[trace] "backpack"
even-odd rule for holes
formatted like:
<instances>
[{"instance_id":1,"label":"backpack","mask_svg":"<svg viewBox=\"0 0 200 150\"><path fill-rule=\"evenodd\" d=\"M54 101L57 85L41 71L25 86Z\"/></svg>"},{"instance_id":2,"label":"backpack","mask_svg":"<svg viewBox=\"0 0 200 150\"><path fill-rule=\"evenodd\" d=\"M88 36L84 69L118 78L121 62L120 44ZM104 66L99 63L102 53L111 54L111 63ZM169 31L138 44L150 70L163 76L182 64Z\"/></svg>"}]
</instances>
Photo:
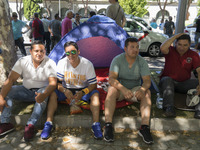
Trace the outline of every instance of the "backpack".
<instances>
[{"instance_id":1,"label":"backpack","mask_svg":"<svg viewBox=\"0 0 200 150\"><path fill-rule=\"evenodd\" d=\"M39 33L40 35L44 35L44 30L43 23L40 21L39 21L36 19L39 24Z\"/></svg>"}]
</instances>

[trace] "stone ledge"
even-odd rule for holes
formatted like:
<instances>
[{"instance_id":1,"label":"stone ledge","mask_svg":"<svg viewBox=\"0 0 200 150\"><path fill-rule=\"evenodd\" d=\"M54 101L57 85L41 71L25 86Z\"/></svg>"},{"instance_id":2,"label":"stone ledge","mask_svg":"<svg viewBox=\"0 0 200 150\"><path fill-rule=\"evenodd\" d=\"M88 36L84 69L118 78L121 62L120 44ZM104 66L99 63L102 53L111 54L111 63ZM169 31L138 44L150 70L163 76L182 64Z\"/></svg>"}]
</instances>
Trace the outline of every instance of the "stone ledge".
<instances>
[{"instance_id":1,"label":"stone ledge","mask_svg":"<svg viewBox=\"0 0 200 150\"><path fill-rule=\"evenodd\" d=\"M152 130L161 131L184 131L182 130L191 131L199 131L200 127L200 120L191 118L192 119L178 118L170 118L172 119L166 118L152 118L151 121L151 128ZM92 116L80 115L68 115L70 116L62 115L58 115L54 117L54 123L55 127L81 127L90 128L92 124ZM140 117L114 117L113 123L115 128L128 128L137 130L140 127L141 119ZM30 115L16 115L11 117L11 122L14 124L21 125L25 125ZM46 118L43 114L43 118L38 121L37 126L42 127L43 127ZM103 127L105 119L105 117L100 117L101 126Z\"/></svg>"}]
</instances>

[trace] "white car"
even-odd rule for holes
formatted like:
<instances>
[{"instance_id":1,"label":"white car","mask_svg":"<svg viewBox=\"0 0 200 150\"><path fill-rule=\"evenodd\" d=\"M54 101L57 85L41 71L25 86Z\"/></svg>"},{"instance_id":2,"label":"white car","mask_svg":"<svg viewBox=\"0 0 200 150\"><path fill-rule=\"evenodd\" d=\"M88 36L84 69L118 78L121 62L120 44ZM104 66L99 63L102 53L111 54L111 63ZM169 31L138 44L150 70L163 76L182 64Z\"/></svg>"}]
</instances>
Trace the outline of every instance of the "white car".
<instances>
[{"instance_id":1,"label":"white car","mask_svg":"<svg viewBox=\"0 0 200 150\"><path fill-rule=\"evenodd\" d=\"M128 19L127 17L127 21L125 27L123 28L130 36L135 37L139 39L140 39L139 44L140 53L141 52L148 53L149 56L155 57L160 56L161 52L160 50L160 46L168 37L167 35L156 32L150 30L142 24L134 19Z\"/></svg>"},{"instance_id":2,"label":"white car","mask_svg":"<svg viewBox=\"0 0 200 150\"><path fill-rule=\"evenodd\" d=\"M191 42L194 43L195 41L195 35L196 27L190 27L194 25L193 24L189 24L189 25L185 27L184 32L185 33L189 34L191 38Z\"/></svg>"}]
</instances>

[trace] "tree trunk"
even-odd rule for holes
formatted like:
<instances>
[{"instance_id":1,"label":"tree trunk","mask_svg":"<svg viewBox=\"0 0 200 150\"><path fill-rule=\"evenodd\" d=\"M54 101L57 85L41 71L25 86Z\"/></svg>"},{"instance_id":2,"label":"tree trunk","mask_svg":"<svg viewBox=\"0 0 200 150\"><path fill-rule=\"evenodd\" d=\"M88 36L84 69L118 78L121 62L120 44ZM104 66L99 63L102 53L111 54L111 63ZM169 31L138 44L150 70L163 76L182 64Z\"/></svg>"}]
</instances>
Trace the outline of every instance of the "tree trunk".
<instances>
[{"instance_id":1,"label":"tree trunk","mask_svg":"<svg viewBox=\"0 0 200 150\"><path fill-rule=\"evenodd\" d=\"M0 39L1 43L0 47L2 51L2 52L0 55L0 87L2 86L5 80L6 80L9 73L17 59L17 55L15 49L13 35L13 33L11 25L10 11L9 7L8 0L1 0L0 3Z\"/></svg>"}]
</instances>

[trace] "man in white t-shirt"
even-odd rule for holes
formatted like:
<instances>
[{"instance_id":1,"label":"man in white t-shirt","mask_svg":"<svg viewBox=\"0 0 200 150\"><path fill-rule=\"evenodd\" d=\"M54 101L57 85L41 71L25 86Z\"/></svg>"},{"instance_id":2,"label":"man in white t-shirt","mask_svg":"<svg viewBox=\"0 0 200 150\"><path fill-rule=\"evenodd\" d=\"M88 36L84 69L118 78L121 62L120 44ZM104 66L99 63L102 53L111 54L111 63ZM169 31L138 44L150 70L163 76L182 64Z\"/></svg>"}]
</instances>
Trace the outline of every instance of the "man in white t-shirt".
<instances>
[{"instance_id":1,"label":"man in white t-shirt","mask_svg":"<svg viewBox=\"0 0 200 150\"><path fill-rule=\"evenodd\" d=\"M89 102L90 102L90 108L92 112L93 118L92 130L96 139L102 139L102 134L101 127L99 121L99 107L100 109L99 93L97 90L97 83L95 71L93 65L90 61L83 57L79 56L80 52L76 43L71 41L66 43L65 42L64 48L66 55L66 57L60 60L57 65L57 69L58 87L52 94L49 101L48 106L47 121L41 134L41 138L44 139L48 139L53 126L52 124L54 112L56 111L57 107L57 100L60 101L65 101L66 99L73 100L83 100Z\"/></svg>"},{"instance_id":2,"label":"man in white t-shirt","mask_svg":"<svg viewBox=\"0 0 200 150\"><path fill-rule=\"evenodd\" d=\"M10 132L14 129L14 125L10 123L11 110L13 105L13 100L19 101L30 102L36 102L32 114L27 123L25 127L24 137L25 141L31 140L34 136L34 127L37 122L41 116L46 107L48 100L49 95L55 90L57 84L56 75L56 70L55 72L56 65L54 61L50 59L46 56L46 52L44 44L40 41L34 41L31 46L30 53L31 55L26 56L21 58L16 62L2 88L0 94L0 111L2 112L1 116L0 131L0 136ZM13 85L14 83L21 75L23 78L23 85Z\"/></svg>"}]
</instances>

